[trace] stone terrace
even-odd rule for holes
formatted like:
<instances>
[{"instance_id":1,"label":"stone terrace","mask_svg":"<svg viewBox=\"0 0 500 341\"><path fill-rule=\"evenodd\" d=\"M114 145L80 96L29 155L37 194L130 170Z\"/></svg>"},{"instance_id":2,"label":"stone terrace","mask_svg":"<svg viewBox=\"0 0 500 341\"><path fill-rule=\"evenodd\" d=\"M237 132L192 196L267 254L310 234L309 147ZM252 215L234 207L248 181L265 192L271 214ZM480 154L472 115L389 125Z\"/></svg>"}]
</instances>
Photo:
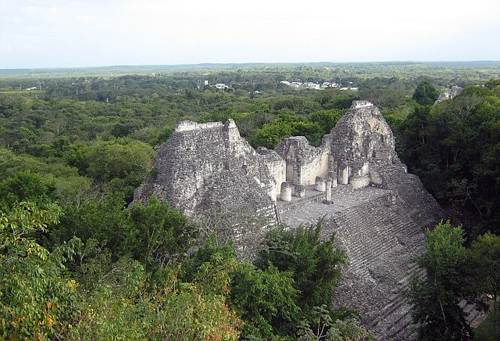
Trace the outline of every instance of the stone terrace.
<instances>
[{"instance_id":1,"label":"stone terrace","mask_svg":"<svg viewBox=\"0 0 500 341\"><path fill-rule=\"evenodd\" d=\"M374 187L370 187L354 190L351 186L345 185L339 185L332 189L332 198L333 204L325 204L321 202L325 199L325 193L316 191L314 186L306 186L306 196L303 198L293 197L291 202L278 201L277 208L280 215L280 222L293 227L299 227L301 224L314 223L319 219L324 217L373 200L386 200L392 193L392 191Z\"/></svg>"}]
</instances>

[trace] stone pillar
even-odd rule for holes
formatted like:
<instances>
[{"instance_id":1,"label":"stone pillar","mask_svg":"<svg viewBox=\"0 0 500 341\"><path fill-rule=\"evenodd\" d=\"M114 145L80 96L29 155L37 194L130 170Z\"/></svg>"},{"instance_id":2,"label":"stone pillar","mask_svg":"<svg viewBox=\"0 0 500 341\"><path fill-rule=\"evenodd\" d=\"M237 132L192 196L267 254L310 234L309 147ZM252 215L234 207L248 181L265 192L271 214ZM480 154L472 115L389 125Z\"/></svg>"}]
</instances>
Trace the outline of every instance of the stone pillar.
<instances>
[{"instance_id":1,"label":"stone pillar","mask_svg":"<svg viewBox=\"0 0 500 341\"><path fill-rule=\"evenodd\" d=\"M326 202L330 203L331 201L332 203L332 183L330 179L326 184Z\"/></svg>"},{"instance_id":2,"label":"stone pillar","mask_svg":"<svg viewBox=\"0 0 500 341\"><path fill-rule=\"evenodd\" d=\"M365 162L362 167L361 170L361 175L364 176L368 174L369 172L369 163L367 162Z\"/></svg>"},{"instance_id":3,"label":"stone pillar","mask_svg":"<svg viewBox=\"0 0 500 341\"><path fill-rule=\"evenodd\" d=\"M298 184L300 185L295 185L295 196L302 198L305 197L306 192L305 192L306 190L304 185L302 185Z\"/></svg>"},{"instance_id":4,"label":"stone pillar","mask_svg":"<svg viewBox=\"0 0 500 341\"><path fill-rule=\"evenodd\" d=\"M280 197L282 201L290 202L291 200L292 189L290 184L287 182L282 182L281 187L281 192Z\"/></svg>"},{"instance_id":5,"label":"stone pillar","mask_svg":"<svg viewBox=\"0 0 500 341\"><path fill-rule=\"evenodd\" d=\"M331 182L331 187L333 188L337 187L337 173L333 171L331 171L328 173L328 177Z\"/></svg>"},{"instance_id":6,"label":"stone pillar","mask_svg":"<svg viewBox=\"0 0 500 341\"><path fill-rule=\"evenodd\" d=\"M340 184L347 185L349 180L349 169L348 165L343 167L339 169L339 174L338 183Z\"/></svg>"},{"instance_id":7,"label":"stone pillar","mask_svg":"<svg viewBox=\"0 0 500 341\"><path fill-rule=\"evenodd\" d=\"M302 165L298 165L298 179L297 177L298 184L303 184L303 178L302 169Z\"/></svg>"},{"instance_id":8,"label":"stone pillar","mask_svg":"<svg viewBox=\"0 0 500 341\"><path fill-rule=\"evenodd\" d=\"M320 176L316 177L316 182L315 180L316 186L316 190L320 192L325 192L326 188L325 182Z\"/></svg>"}]
</instances>

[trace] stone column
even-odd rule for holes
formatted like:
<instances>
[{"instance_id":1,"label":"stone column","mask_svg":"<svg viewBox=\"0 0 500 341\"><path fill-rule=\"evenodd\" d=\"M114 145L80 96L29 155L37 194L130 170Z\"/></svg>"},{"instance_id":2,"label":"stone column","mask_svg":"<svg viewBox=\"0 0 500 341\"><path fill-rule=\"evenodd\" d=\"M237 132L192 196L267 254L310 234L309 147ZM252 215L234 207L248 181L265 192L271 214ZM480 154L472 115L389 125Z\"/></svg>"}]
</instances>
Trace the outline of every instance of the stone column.
<instances>
[{"instance_id":1,"label":"stone column","mask_svg":"<svg viewBox=\"0 0 500 341\"><path fill-rule=\"evenodd\" d=\"M292 190L291 185L287 182L282 182L281 187L281 192L280 197L282 201L290 202L291 200L291 196Z\"/></svg>"},{"instance_id":2,"label":"stone column","mask_svg":"<svg viewBox=\"0 0 500 341\"><path fill-rule=\"evenodd\" d=\"M364 176L368 174L369 172L369 163L367 162L365 162L362 167L361 172L360 176L361 175Z\"/></svg>"},{"instance_id":3,"label":"stone column","mask_svg":"<svg viewBox=\"0 0 500 341\"><path fill-rule=\"evenodd\" d=\"M325 182L320 176L316 177L316 182L315 180L316 186L316 190L320 192L325 192L326 188Z\"/></svg>"},{"instance_id":4,"label":"stone column","mask_svg":"<svg viewBox=\"0 0 500 341\"><path fill-rule=\"evenodd\" d=\"M326 202L328 203L332 202L332 183L330 179L326 184Z\"/></svg>"},{"instance_id":5,"label":"stone column","mask_svg":"<svg viewBox=\"0 0 500 341\"><path fill-rule=\"evenodd\" d=\"M306 190L304 185L295 185L295 196L302 198L305 197L305 192Z\"/></svg>"},{"instance_id":6,"label":"stone column","mask_svg":"<svg viewBox=\"0 0 500 341\"><path fill-rule=\"evenodd\" d=\"M339 173L339 177L338 181L340 184L347 185L349 180L349 167L347 166L343 166L345 167L340 168Z\"/></svg>"},{"instance_id":7,"label":"stone column","mask_svg":"<svg viewBox=\"0 0 500 341\"><path fill-rule=\"evenodd\" d=\"M337 187L337 173L333 171L330 171L328 174L329 179L331 182L331 187L333 188Z\"/></svg>"}]
</instances>

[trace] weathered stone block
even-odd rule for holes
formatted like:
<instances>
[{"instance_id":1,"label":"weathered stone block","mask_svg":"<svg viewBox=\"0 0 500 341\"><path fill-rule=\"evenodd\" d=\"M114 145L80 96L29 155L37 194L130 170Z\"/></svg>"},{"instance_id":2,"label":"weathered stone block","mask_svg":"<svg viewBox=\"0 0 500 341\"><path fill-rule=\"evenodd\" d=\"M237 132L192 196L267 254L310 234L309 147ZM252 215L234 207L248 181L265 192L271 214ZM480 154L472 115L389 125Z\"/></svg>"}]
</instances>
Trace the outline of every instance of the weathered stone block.
<instances>
[{"instance_id":1,"label":"weathered stone block","mask_svg":"<svg viewBox=\"0 0 500 341\"><path fill-rule=\"evenodd\" d=\"M287 182L283 182L281 185L281 191L280 198L283 202L284 201L290 202L292 198L292 188L291 184Z\"/></svg>"},{"instance_id":2,"label":"weathered stone block","mask_svg":"<svg viewBox=\"0 0 500 341\"><path fill-rule=\"evenodd\" d=\"M350 183L353 189L357 189L369 186L370 182L370 177L366 175L364 176L356 176L351 178Z\"/></svg>"},{"instance_id":3,"label":"weathered stone block","mask_svg":"<svg viewBox=\"0 0 500 341\"><path fill-rule=\"evenodd\" d=\"M320 192L325 192L326 188L326 184L322 177L316 177L316 181L315 182L316 186L316 190Z\"/></svg>"},{"instance_id":4,"label":"weathered stone block","mask_svg":"<svg viewBox=\"0 0 500 341\"><path fill-rule=\"evenodd\" d=\"M306 193L306 189L304 185L295 185L295 190L294 192L295 196L302 198L305 197Z\"/></svg>"}]
</instances>

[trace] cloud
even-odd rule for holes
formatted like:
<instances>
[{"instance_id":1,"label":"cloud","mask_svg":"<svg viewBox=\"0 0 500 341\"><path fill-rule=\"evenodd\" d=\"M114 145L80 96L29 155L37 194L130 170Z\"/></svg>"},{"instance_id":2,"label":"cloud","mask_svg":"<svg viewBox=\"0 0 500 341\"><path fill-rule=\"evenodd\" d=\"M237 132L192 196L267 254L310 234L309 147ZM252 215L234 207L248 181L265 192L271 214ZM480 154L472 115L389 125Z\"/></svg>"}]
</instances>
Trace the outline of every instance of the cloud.
<instances>
[{"instance_id":1,"label":"cloud","mask_svg":"<svg viewBox=\"0 0 500 341\"><path fill-rule=\"evenodd\" d=\"M21 67L111 65L118 64L160 64L214 62L366 61L387 60L443 60L500 59L500 23L500 2L496 0L477 0L473 3L455 0L410 2L390 0L346 2L329 0L293 1L255 0L251 2L238 2L226 0L199 1L179 0L154 1L108 0L52 0L44 1L26 0L22 1L0 0L0 44L3 48L0 57L0 68Z\"/></svg>"}]
</instances>

